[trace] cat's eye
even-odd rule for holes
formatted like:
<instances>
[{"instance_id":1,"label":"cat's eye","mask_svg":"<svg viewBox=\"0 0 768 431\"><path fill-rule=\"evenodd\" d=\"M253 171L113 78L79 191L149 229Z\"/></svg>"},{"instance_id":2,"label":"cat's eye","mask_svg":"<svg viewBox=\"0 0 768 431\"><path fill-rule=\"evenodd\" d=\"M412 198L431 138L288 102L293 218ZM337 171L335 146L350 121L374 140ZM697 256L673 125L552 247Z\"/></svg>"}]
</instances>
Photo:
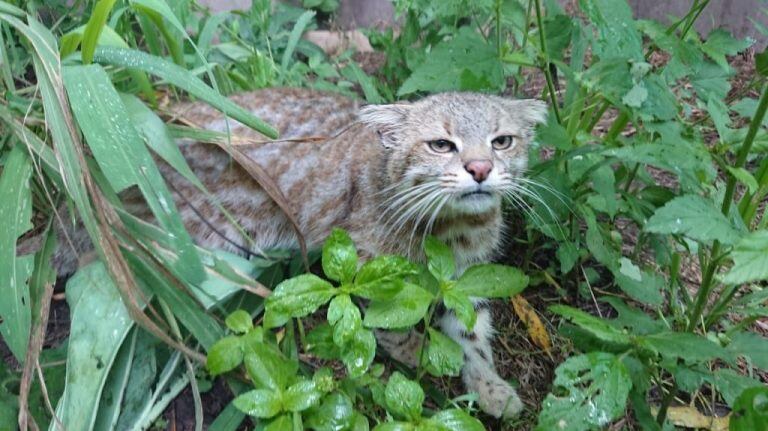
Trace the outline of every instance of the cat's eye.
<instances>
[{"instance_id":1,"label":"cat's eye","mask_svg":"<svg viewBox=\"0 0 768 431\"><path fill-rule=\"evenodd\" d=\"M495 138L491 142L493 149L498 150L505 150L511 148L515 143L516 137L509 135L503 135Z\"/></svg>"},{"instance_id":2,"label":"cat's eye","mask_svg":"<svg viewBox=\"0 0 768 431\"><path fill-rule=\"evenodd\" d=\"M447 153L456 150L456 146L453 142L443 139L428 141L427 144L431 150L437 153Z\"/></svg>"}]
</instances>

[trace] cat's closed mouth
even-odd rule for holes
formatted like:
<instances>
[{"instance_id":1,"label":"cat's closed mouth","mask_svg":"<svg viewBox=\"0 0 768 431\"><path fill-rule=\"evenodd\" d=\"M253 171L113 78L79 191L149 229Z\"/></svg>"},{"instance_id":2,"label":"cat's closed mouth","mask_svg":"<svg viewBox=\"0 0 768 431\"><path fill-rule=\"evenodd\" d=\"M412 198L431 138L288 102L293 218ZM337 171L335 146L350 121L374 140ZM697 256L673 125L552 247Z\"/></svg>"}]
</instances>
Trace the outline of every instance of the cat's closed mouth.
<instances>
[{"instance_id":1,"label":"cat's closed mouth","mask_svg":"<svg viewBox=\"0 0 768 431\"><path fill-rule=\"evenodd\" d=\"M478 189L470 192L465 193L460 196L460 199L472 198L482 196L491 196L491 193L487 191Z\"/></svg>"}]
</instances>

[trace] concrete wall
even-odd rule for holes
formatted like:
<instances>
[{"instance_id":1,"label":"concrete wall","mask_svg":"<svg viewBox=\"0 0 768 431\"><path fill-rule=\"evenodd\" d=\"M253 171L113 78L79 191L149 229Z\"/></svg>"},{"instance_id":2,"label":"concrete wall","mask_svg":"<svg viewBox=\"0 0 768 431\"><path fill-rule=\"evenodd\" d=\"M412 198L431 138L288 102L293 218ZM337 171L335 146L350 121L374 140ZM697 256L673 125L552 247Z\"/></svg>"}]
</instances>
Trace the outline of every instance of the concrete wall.
<instances>
[{"instance_id":1,"label":"concrete wall","mask_svg":"<svg viewBox=\"0 0 768 431\"><path fill-rule=\"evenodd\" d=\"M768 26L768 16L761 11L768 8L768 0L712 0L698 20L695 28L706 35L712 28L725 27L738 37L749 36L759 41L764 46L768 39L757 31L750 18ZM390 0L342 0L338 15L338 23L342 28L369 27L381 27L393 22L394 11ZM653 18L667 23L669 16L682 16L691 5L691 0L628 0L638 18ZM208 4L213 10L244 9L250 7L250 0L198 0L203 4ZM564 3L574 0L560 0Z\"/></svg>"}]
</instances>

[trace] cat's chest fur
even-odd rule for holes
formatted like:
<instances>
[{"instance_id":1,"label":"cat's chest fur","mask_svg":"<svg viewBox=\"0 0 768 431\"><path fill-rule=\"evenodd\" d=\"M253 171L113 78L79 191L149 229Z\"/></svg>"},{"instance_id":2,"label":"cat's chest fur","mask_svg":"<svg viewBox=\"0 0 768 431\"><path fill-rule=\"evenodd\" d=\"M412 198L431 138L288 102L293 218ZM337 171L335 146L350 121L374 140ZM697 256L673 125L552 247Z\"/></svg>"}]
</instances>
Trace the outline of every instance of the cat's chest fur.
<instances>
[{"instance_id":1,"label":"cat's chest fur","mask_svg":"<svg viewBox=\"0 0 768 431\"><path fill-rule=\"evenodd\" d=\"M427 222L433 217L430 231L453 247L460 267L489 259L498 247L502 223L500 205L476 214L452 214L448 211L432 214L433 208L424 208L410 217L402 217L420 196L406 187L398 189L391 184L391 154L381 143L379 134L371 128L355 123L358 104L344 97L297 89L275 89L235 96L235 101L277 128L282 139L331 136L346 128L339 136L323 141L265 143L246 146L246 153L272 177L293 207L302 232L310 246L319 246L334 226L347 229L365 257L386 253L404 254L421 259L421 240L425 237ZM180 147L191 168L221 205L229 211L254 241L257 248L296 247L297 238L286 217L252 177L215 145L181 141ZM249 243L219 209L166 164L161 168L173 189L185 196L177 200L182 217L195 240L203 246L235 250L232 241L245 245ZM178 105L172 109L178 115L203 128L226 132L227 125L222 116L208 106L195 103ZM231 120L228 126L233 135L261 139L260 135ZM399 192L404 198L392 197Z\"/></svg>"}]
</instances>

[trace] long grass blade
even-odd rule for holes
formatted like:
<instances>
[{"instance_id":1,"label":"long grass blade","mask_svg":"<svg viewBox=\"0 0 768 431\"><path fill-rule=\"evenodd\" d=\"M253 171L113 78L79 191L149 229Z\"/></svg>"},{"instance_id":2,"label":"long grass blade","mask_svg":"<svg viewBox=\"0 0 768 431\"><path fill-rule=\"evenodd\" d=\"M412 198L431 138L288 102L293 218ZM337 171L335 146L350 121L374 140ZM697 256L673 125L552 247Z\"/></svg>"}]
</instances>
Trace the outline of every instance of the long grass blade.
<instances>
[{"instance_id":1,"label":"long grass blade","mask_svg":"<svg viewBox=\"0 0 768 431\"><path fill-rule=\"evenodd\" d=\"M31 325L31 305L29 287L27 283L32 271L33 256L16 257L16 244L18 237L33 227L30 221L32 213L31 191L29 184L32 172L32 164L23 146L15 145L7 159L0 180L0 254L0 315L1 319L0 333L13 354L21 364L25 360Z\"/></svg>"},{"instance_id":2,"label":"long grass blade","mask_svg":"<svg viewBox=\"0 0 768 431\"><path fill-rule=\"evenodd\" d=\"M227 98L218 93L188 71L168 61L139 51L109 47L97 47L94 56L94 60L100 63L122 67L139 69L163 79L175 86L208 103L234 119L273 139L279 135L276 130Z\"/></svg>"},{"instance_id":3,"label":"long grass blade","mask_svg":"<svg viewBox=\"0 0 768 431\"><path fill-rule=\"evenodd\" d=\"M107 21L109 15L114 5L116 0L100 0L95 5L88 22L85 28L81 45L81 50L82 60L84 64L90 64L93 59L93 55L100 35Z\"/></svg>"}]
</instances>

